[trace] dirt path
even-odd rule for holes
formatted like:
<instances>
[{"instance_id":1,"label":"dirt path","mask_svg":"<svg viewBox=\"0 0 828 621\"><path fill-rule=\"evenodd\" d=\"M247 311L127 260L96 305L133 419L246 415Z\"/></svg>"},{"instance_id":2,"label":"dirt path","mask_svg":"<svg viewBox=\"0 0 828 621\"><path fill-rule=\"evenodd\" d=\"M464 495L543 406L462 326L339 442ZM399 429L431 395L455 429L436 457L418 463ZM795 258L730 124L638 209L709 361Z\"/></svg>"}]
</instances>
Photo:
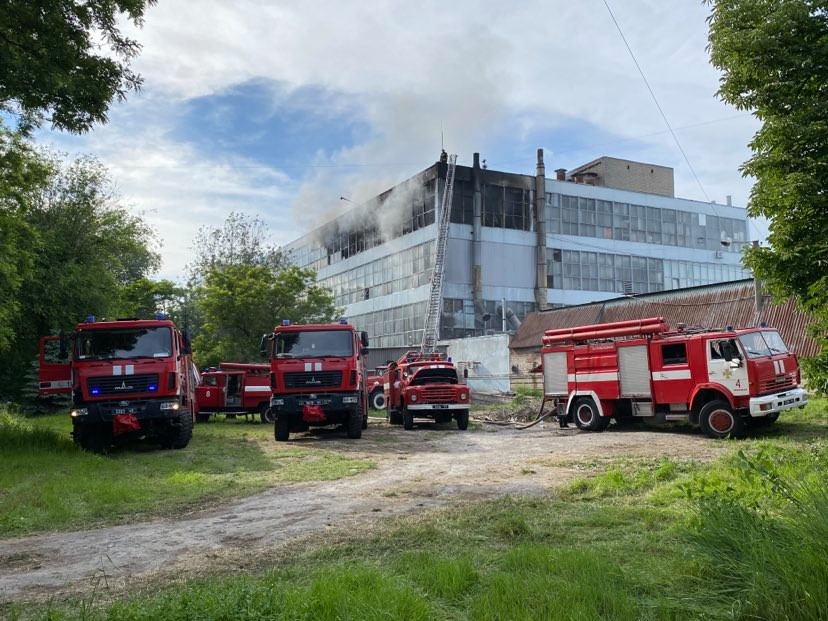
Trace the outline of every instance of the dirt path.
<instances>
[{"instance_id":1,"label":"dirt path","mask_svg":"<svg viewBox=\"0 0 828 621\"><path fill-rule=\"evenodd\" d=\"M142 577L227 550L273 548L312 532L321 532L355 520L364 521L460 502L507 495L538 494L582 474L577 462L622 456L640 457L677 456L706 460L717 456L725 447L700 435L668 431L608 431L597 435L549 426L522 431L487 426L483 431L434 430L424 426L411 432L373 421L361 441L348 441L339 434L300 434L290 440L298 445L339 451L373 460L378 467L356 476L334 481L288 485L193 515L85 531L36 536L0 542L0 601L82 590L105 576L109 582Z\"/></svg>"}]
</instances>

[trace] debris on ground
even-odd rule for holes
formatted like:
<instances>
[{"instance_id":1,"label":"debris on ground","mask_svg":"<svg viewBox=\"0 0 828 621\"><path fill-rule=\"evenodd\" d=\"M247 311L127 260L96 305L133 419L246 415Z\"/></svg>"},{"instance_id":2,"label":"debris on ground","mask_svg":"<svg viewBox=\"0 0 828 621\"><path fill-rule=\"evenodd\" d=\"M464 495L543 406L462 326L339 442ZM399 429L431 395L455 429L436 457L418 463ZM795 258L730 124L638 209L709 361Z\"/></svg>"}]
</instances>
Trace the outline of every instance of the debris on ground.
<instances>
[{"instance_id":1,"label":"debris on ground","mask_svg":"<svg viewBox=\"0 0 828 621\"><path fill-rule=\"evenodd\" d=\"M536 419L540 410L542 399L543 398L518 394L509 402L489 406L483 409L474 412L472 419L483 422L508 423L525 423L530 422Z\"/></svg>"}]
</instances>

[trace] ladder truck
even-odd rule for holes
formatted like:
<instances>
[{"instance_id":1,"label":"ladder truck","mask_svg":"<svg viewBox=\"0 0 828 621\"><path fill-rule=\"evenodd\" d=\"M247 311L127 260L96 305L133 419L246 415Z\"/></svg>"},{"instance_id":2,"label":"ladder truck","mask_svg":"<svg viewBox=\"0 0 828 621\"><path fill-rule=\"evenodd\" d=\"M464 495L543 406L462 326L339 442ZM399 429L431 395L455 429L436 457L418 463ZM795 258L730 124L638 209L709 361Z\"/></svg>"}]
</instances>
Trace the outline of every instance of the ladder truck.
<instances>
[{"instance_id":1,"label":"ladder truck","mask_svg":"<svg viewBox=\"0 0 828 621\"><path fill-rule=\"evenodd\" d=\"M800 370L796 354L789 351L778 332L761 324L758 328L689 329L681 325L675 331L670 329L663 316L545 331L541 353L544 384L544 406L550 401L562 425L571 420L580 430L603 431L614 417L618 423L644 419L655 422L685 421L698 426L710 438L739 437L750 427L771 425L783 411L806 406L807 394L800 386Z\"/></svg>"}]
</instances>

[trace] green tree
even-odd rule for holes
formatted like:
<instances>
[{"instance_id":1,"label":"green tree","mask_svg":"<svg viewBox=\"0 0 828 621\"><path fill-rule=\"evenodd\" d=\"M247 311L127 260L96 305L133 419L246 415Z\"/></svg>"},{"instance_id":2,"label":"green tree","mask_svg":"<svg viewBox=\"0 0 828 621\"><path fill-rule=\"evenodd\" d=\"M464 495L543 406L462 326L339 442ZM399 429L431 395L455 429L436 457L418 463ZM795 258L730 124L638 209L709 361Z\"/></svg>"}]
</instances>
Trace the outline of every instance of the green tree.
<instances>
[{"instance_id":1,"label":"green tree","mask_svg":"<svg viewBox=\"0 0 828 621\"><path fill-rule=\"evenodd\" d=\"M200 333L193 343L199 365L216 365L222 361L256 361L259 357L259 345L262 334L270 332L276 323L284 319L304 323L321 323L333 320L337 312L331 292L317 284L315 271L292 266L276 269L258 265L233 265L208 271L199 302L204 321Z\"/></svg>"},{"instance_id":2,"label":"green tree","mask_svg":"<svg viewBox=\"0 0 828 621\"><path fill-rule=\"evenodd\" d=\"M778 300L792 298L819 320L814 334L823 344L823 354L809 363L811 383L828 387L828 211L828 74L828 3L822 0L706 0L712 9L709 19L709 48L713 65L722 71L719 96L739 109L751 111L763 123L749 144L754 154L741 168L742 174L756 178L748 205L749 216L767 218L770 222L769 246L750 248L746 255L746 264Z\"/></svg>"},{"instance_id":3,"label":"green tree","mask_svg":"<svg viewBox=\"0 0 828 621\"><path fill-rule=\"evenodd\" d=\"M104 167L88 157L65 165L56 157L40 156L46 175L37 177L36 190L23 195L29 200L25 209L2 210L3 230L27 231L26 246L12 249L11 259L25 257L25 270L4 286L14 288L10 305L3 304L4 312L13 316L2 347L3 363L0 367L0 390L5 394L18 394L27 366L36 354L39 337L63 329L68 330L87 315L114 316L123 297L121 290L157 269L159 257L152 249L154 242L153 232L141 218L122 206ZM5 262L0 251L0 264Z\"/></svg>"},{"instance_id":4,"label":"green tree","mask_svg":"<svg viewBox=\"0 0 828 621\"><path fill-rule=\"evenodd\" d=\"M140 277L126 284L120 288L118 306L115 314L122 317L150 318L157 312L163 312L171 317L180 315L181 298L184 293L183 289L170 280L163 280L155 281L145 277Z\"/></svg>"},{"instance_id":5,"label":"green tree","mask_svg":"<svg viewBox=\"0 0 828 621\"><path fill-rule=\"evenodd\" d=\"M24 282L34 268L38 238L37 230L27 218L39 197L44 190L53 171L53 164L33 148L25 136L19 132L11 131L0 123L0 357L10 349L16 337L15 326L22 310L18 296Z\"/></svg>"},{"instance_id":6,"label":"green tree","mask_svg":"<svg viewBox=\"0 0 828 621\"><path fill-rule=\"evenodd\" d=\"M146 8L157 0L4 0L0 6L0 107L20 114L23 120L38 125L45 117L55 128L76 132L87 132L94 124L106 122L108 109L113 100L123 100L129 91L139 91L142 79L130 69L129 63L140 51L139 43L123 34L120 28L123 17L141 27Z\"/></svg>"}]
</instances>

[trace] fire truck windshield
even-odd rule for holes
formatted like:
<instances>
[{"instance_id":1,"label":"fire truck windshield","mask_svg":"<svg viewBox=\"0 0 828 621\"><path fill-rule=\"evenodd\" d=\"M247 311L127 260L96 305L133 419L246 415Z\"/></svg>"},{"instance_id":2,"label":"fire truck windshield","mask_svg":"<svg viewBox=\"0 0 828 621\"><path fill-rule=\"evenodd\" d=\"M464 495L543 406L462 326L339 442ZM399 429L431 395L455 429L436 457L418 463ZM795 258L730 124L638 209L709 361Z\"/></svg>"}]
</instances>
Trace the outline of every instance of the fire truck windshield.
<instances>
[{"instance_id":1,"label":"fire truck windshield","mask_svg":"<svg viewBox=\"0 0 828 621\"><path fill-rule=\"evenodd\" d=\"M351 332L346 330L332 330L328 331L313 331L276 333L274 355L278 357L349 357L353 355L353 337Z\"/></svg>"},{"instance_id":2,"label":"fire truck windshield","mask_svg":"<svg viewBox=\"0 0 828 621\"><path fill-rule=\"evenodd\" d=\"M128 359L141 358L159 358L172 356L172 337L170 327L160 328L131 328L112 330L94 330L82 331L79 335L76 342L76 358L80 360Z\"/></svg>"},{"instance_id":3,"label":"fire truck windshield","mask_svg":"<svg viewBox=\"0 0 828 621\"><path fill-rule=\"evenodd\" d=\"M755 358L783 353L787 353L788 350L781 337L776 331L766 331L751 333L741 335L739 339L746 353L749 358Z\"/></svg>"}]
</instances>

